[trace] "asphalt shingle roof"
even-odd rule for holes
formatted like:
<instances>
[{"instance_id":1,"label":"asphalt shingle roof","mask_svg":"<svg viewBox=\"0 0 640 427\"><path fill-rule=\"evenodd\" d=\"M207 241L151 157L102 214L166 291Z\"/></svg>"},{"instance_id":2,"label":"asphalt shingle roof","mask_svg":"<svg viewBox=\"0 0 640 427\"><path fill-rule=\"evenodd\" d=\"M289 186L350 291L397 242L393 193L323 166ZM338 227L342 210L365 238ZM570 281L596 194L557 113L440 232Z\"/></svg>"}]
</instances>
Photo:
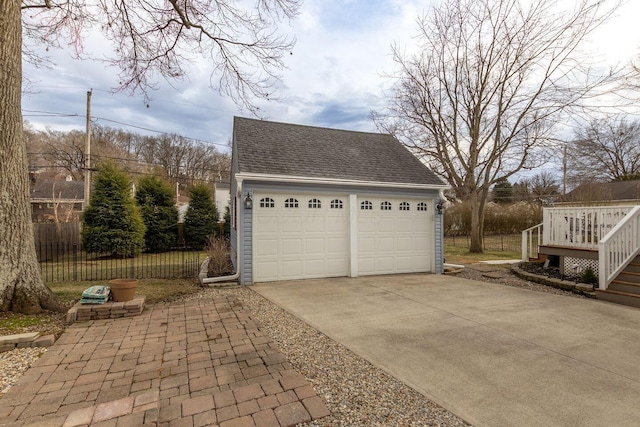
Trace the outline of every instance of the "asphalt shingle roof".
<instances>
[{"instance_id":1,"label":"asphalt shingle roof","mask_svg":"<svg viewBox=\"0 0 640 427\"><path fill-rule=\"evenodd\" d=\"M290 124L238 117L234 117L234 139L237 150L239 172L304 177L325 178L392 183L400 183L434 185L440 186L445 185L436 175L413 155L397 140L388 134L360 132Z\"/></svg>"},{"instance_id":2,"label":"asphalt shingle roof","mask_svg":"<svg viewBox=\"0 0 640 427\"><path fill-rule=\"evenodd\" d=\"M615 181L604 183L589 183L581 185L567 194L565 198L570 201L575 200L579 200L589 198L594 201L609 200L616 201L640 199L640 180L631 180L627 181Z\"/></svg>"}]
</instances>

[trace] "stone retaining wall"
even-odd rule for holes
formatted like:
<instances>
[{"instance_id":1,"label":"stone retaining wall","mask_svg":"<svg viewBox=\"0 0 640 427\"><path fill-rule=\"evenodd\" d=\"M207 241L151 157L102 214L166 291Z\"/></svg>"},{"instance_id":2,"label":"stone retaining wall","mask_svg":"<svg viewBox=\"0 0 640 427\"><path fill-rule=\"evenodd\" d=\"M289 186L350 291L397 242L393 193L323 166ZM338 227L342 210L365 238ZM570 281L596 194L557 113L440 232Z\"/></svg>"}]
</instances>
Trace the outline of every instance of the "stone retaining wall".
<instances>
[{"instance_id":1,"label":"stone retaining wall","mask_svg":"<svg viewBox=\"0 0 640 427\"><path fill-rule=\"evenodd\" d=\"M136 316L141 314L144 309L145 299L144 295L127 302L107 302L103 304L84 304L78 303L71 308L67 314L67 322L71 323L78 321L84 321L102 319L109 319Z\"/></svg>"},{"instance_id":2,"label":"stone retaining wall","mask_svg":"<svg viewBox=\"0 0 640 427\"><path fill-rule=\"evenodd\" d=\"M16 334L14 335L0 336L0 352L4 352L14 350L15 348L38 347L50 347L55 341L55 336L53 335L40 336L40 332L31 332L33 333Z\"/></svg>"}]
</instances>

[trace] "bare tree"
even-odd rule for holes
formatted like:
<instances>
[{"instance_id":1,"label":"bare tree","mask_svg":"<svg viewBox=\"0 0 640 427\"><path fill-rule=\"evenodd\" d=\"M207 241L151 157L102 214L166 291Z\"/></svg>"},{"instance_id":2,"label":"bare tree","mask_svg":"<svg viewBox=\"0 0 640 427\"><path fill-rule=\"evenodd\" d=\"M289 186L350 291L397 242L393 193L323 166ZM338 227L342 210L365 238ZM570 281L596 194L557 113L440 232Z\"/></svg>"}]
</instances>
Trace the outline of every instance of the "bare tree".
<instances>
[{"instance_id":1,"label":"bare tree","mask_svg":"<svg viewBox=\"0 0 640 427\"><path fill-rule=\"evenodd\" d=\"M592 75L587 58L579 56L578 49L584 39L610 15L612 8L604 10L604 1L581 0L571 11L557 9L556 0L536 0L524 2L517 0L446 0L419 20L418 53L406 54L395 46L393 52L399 71L388 112L373 115L380 128L393 133L437 172L446 178L459 199L470 201L472 208L470 252L482 252L484 209L491 186L525 168L531 168L541 161L540 148L551 139L554 122L560 114L579 104L613 78L611 73L601 77Z\"/></svg>"},{"instance_id":2,"label":"bare tree","mask_svg":"<svg viewBox=\"0 0 640 427\"><path fill-rule=\"evenodd\" d=\"M159 172L173 182L179 181L190 184L196 181L208 181L212 182L218 179L229 177L230 167L230 159L228 154L220 153L214 145L209 145L174 134L164 134L156 137L145 137L141 142L138 152L141 160L149 164L158 166Z\"/></svg>"},{"instance_id":3,"label":"bare tree","mask_svg":"<svg viewBox=\"0 0 640 427\"><path fill-rule=\"evenodd\" d=\"M293 42L278 33L277 24L283 19L293 18L297 13L301 0L255 0L254 4L229 0L171 0L164 2L145 0L117 1L101 0L96 4L79 0L2 0L0 4L0 177L0 307L1 311L37 312L45 308L59 308L52 292L43 284L35 251L29 199L28 165L21 110L22 60L37 62L42 59L35 56L33 46L23 42L23 36L39 45L54 46L69 43L76 48L77 57L83 57L82 32L89 28L101 30L114 45L115 57L108 61L121 69L119 89L144 92L153 87L157 78L175 79L184 76L187 64L197 55L210 58L212 66L211 83L223 93L232 96L238 104L254 112L259 111L254 102L255 97L270 99L282 65L282 56L290 51Z\"/></svg>"},{"instance_id":4,"label":"bare tree","mask_svg":"<svg viewBox=\"0 0 640 427\"><path fill-rule=\"evenodd\" d=\"M628 120L623 116L595 119L590 122L583 128L578 129L568 151L569 177L575 182L581 182L585 180L593 180L604 181L634 179L640 178L640 120Z\"/></svg>"},{"instance_id":5,"label":"bare tree","mask_svg":"<svg viewBox=\"0 0 640 427\"><path fill-rule=\"evenodd\" d=\"M551 204L560 194L560 190L557 178L554 174L548 171L543 171L534 175L526 180L529 191L529 201L534 204L541 206Z\"/></svg>"}]
</instances>

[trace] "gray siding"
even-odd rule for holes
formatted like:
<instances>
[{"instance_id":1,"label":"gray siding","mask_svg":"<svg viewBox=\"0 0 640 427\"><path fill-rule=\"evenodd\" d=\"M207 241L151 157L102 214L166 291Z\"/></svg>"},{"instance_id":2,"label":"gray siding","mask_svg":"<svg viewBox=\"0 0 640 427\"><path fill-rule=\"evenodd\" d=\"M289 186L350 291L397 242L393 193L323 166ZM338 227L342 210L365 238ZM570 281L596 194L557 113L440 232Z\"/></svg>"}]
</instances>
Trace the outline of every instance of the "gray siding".
<instances>
[{"instance_id":1,"label":"gray siding","mask_svg":"<svg viewBox=\"0 0 640 427\"><path fill-rule=\"evenodd\" d=\"M244 210L242 200L249 191L252 195L256 192L263 193L273 192L278 193L289 192L293 193L304 192L335 194L347 194L370 195L374 197L392 196L397 197L420 197L431 198L437 203L439 196L439 190L377 188L341 185L330 186L322 185L279 184L259 182L245 181L243 183L241 199L238 208L239 212L238 223L240 234L240 283L244 285L253 283L252 258L253 243L252 238L252 210ZM435 260L434 273L443 273L443 217L434 212L434 219ZM232 250L235 255L235 233L232 227ZM236 194L237 184L234 180L231 187L232 197ZM256 201L254 197L254 205Z\"/></svg>"},{"instance_id":2,"label":"gray siding","mask_svg":"<svg viewBox=\"0 0 640 427\"><path fill-rule=\"evenodd\" d=\"M434 273L438 274L442 274L444 271L444 243L443 222L444 215L435 212L434 230L435 248L435 260ZM436 205L439 199L437 197L435 200Z\"/></svg>"},{"instance_id":3,"label":"gray siding","mask_svg":"<svg viewBox=\"0 0 640 427\"><path fill-rule=\"evenodd\" d=\"M238 271L239 260L237 258L237 230L234 226L233 219L237 214L235 211L235 201L237 190L237 182L235 179L235 174L237 173L238 169L237 153L236 144L232 144L231 178L230 189L230 207L232 222L230 229L230 257L235 271Z\"/></svg>"},{"instance_id":4,"label":"gray siding","mask_svg":"<svg viewBox=\"0 0 640 427\"><path fill-rule=\"evenodd\" d=\"M253 282L252 259L252 253L253 249L252 244L252 230L253 226L252 221L252 210L244 209L244 206L240 206L241 215L238 220L241 221L240 230L241 230L240 241L241 246L240 259L240 264L241 268L240 273L240 284L249 284ZM244 183L242 193L243 191L242 199L247 192L253 193L251 186Z\"/></svg>"}]
</instances>

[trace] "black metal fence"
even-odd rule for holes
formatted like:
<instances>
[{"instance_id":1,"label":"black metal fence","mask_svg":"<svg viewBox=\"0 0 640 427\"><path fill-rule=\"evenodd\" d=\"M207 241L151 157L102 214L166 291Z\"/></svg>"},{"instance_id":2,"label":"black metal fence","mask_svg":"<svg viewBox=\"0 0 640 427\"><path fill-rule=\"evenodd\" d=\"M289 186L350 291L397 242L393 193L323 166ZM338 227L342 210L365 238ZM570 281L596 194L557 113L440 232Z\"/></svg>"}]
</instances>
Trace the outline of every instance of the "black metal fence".
<instances>
[{"instance_id":1,"label":"black metal fence","mask_svg":"<svg viewBox=\"0 0 640 427\"><path fill-rule=\"evenodd\" d=\"M521 245L522 238L521 234L499 234L495 235L484 235L484 250L494 252L521 252ZM466 235L445 235L445 245L456 247L469 247L470 243L470 236Z\"/></svg>"},{"instance_id":2,"label":"black metal fence","mask_svg":"<svg viewBox=\"0 0 640 427\"><path fill-rule=\"evenodd\" d=\"M105 280L130 277L139 279L148 278L166 279L195 277L199 272L200 265L206 256L204 251L196 250L186 247L176 248L169 252L157 253L144 253L131 257L124 257L113 254L117 251L105 251L100 253L86 252L79 243L42 243L36 244L36 249L40 263L43 280L48 283L66 281L84 281Z\"/></svg>"}]
</instances>

